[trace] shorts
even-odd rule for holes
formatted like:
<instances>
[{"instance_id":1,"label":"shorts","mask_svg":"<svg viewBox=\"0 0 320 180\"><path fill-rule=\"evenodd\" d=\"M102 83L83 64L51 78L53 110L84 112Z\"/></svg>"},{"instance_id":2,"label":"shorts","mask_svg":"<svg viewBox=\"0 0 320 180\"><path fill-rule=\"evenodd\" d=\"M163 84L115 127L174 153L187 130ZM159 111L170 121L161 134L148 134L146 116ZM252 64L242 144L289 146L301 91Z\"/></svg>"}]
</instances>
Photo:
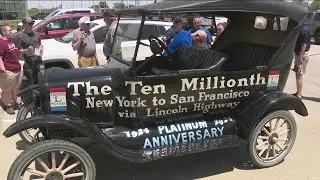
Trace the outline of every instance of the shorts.
<instances>
[{"instance_id":1,"label":"shorts","mask_svg":"<svg viewBox=\"0 0 320 180\"><path fill-rule=\"evenodd\" d=\"M21 85L23 76L23 71L16 73L9 71L5 70L4 72L0 72L0 88L3 90L15 89L19 89Z\"/></svg>"},{"instance_id":2,"label":"shorts","mask_svg":"<svg viewBox=\"0 0 320 180\"><path fill-rule=\"evenodd\" d=\"M300 62L300 59L299 61L296 55L295 57L294 70L298 75L305 74L306 72L307 65L309 61L309 56L308 52L305 52L302 58L302 62Z\"/></svg>"},{"instance_id":3,"label":"shorts","mask_svg":"<svg viewBox=\"0 0 320 180\"><path fill-rule=\"evenodd\" d=\"M98 66L99 64L98 65L98 60L96 56L90 57L79 56L78 59L78 65L80 68L83 67L87 67Z\"/></svg>"}]
</instances>

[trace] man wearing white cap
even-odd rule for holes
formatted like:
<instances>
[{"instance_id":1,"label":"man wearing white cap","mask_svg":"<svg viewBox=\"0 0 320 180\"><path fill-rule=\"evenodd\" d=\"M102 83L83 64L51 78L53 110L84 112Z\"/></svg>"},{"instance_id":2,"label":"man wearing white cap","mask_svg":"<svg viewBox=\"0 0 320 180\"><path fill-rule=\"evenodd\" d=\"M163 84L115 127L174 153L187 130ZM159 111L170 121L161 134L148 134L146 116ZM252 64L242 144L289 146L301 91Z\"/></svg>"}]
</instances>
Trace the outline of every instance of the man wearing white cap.
<instances>
[{"instance_id":1,"label":"man wearing white cap","mask_svg":"<svg viewBox=\"0 0 320 180\"><path fill-rule=\"evenodd\" d=\"M90 32L90 23L91 25L90 17L85 16L85 17L80 18L78 22L80 28L76 30L75 30L72 43L73 50L77 51L79 56L78 59L78 65L80 68L83 67L87 67L98 66L98 61L96 55L96 44L95 39L93 33Z\"/></svg>"}]
</instances>

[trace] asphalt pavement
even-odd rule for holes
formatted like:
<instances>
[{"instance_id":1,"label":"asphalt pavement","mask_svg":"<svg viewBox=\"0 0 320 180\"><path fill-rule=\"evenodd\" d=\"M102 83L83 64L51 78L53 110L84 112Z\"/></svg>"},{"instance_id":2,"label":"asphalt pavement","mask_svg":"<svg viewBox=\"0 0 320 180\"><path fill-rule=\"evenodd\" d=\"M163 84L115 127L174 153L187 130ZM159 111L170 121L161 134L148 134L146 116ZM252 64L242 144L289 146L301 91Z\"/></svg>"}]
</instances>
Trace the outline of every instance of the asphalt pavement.
<instances>
[{"instance_id":1,"label":"asphalt pavement","mask_svg":"<svg viewBox=\"0 0 320 180\"><path fill-rule=\"evenodd\" d=\"M263 169L258 169L251 166L245 146L241 146L233 149L224 149L174 158L166 159L144 164L131 164L117 160L96 147L91 148L90 152L95 161L97 169L97 180L115 180L140 179L165 180L199 179L208 180L212 179L217 180L306 180L320 180L320 157L319 153L320 145L320 122L319 118L320 114L320 54L320 46L312 45L310 53L311 57L308 66L307 73L304 80L304 87L303 91L304 97L303 101L307 106L309 113L309 117L302 117L293 112L297 122L298 130L297 138L294 146L284 162L274 167ZM7 175L8 170L14 160L22 151L27 146L21 140L18 135L7 139L2 135L3 131L15 120L15 116L7 115L0 107L0 144L1 149L0 157L1 161L0 166L0 179L5 180ZM295 93L295 80L293 72L291 72L284 92Z\"/></svg>"}]
</instances>

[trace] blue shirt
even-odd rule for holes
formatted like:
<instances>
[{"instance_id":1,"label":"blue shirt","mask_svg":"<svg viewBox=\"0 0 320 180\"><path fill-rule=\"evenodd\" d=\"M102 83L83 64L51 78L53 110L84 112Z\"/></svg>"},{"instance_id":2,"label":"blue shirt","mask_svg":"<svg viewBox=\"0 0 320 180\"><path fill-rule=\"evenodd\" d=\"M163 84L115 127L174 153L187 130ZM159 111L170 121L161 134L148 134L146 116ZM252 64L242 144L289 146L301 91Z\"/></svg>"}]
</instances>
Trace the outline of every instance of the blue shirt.
<instances>
[{"instance_id":1,"label":"blue shirt","mask_svg":"<svg viewBox=\"0 0 320 180\"><path fill-rule=\"evenodd\" d=\"M299 35L298 35L294 51L296 55L299 55L300 53L301 48L303 43L307 44L306 50L307 52L310 48L311 41L310 40L310 32L307 26L303 25L302 24L300 31Z\"/></svg>"},{"instance_id":2,"label":"blue shirt","mask_svg":"<svg viewBox=\"0 0 320 180\"><path fill-rule=\"evenodd\" d=\"M208 29L202 26L201 25L200 30L204 30L206 32L207 36L207 44L211 44L213 41L212 35L211 34ZM197 32L195 31L197 30L193 28L189 30L191 33Z\"/></svg>"},{"instance_id":3,"label":"blue shirt","mask_svg":"<svg viewBox=\"0 0 320 180\"><path fill-rule=\"evenodd\" d=\"M192 47L193 45L192 37L191 36L191 32L189 31L181 31L176 35L172 41L168 46L168 48L172 54L177 48L182 47ZM166 56L168 55L166 51L162 54Z\"/></svg>"},{"instance_id":4,"label":"blue shirt","mask_svg":"<svg viewBox=\"0 0 320 180\"><path fill-rule=\"evenodd\" d=\"M175 36L175 35L179 33L179 30L178 32L174 26L173 26L167 30L164 35L166 39L166 44L169 45L171 41Z\"/></svg>"}]
</instances>

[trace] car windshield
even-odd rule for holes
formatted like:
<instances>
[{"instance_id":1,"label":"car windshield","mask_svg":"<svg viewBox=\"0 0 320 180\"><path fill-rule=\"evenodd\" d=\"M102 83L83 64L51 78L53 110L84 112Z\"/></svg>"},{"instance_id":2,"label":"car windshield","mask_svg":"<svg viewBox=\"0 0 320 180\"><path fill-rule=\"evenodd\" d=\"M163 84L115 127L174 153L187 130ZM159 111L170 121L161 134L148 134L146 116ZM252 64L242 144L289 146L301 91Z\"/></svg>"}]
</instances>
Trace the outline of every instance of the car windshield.
<instances>
[{"instance_id":1,"label":"car windshield","mask_svg":"<svg viewBox=\"0 0 320 180\"><path fill-rule=\"evenodd\" d=\"M64 43L69 43L73 40L73 36L74 32L75 32L80 29L78 28L70 32L66 35L59 39L55 39L57 40ZM99 24L95 23L92 23L90 28L92 32L93 27L97 26Z\"/></svg>"},{"instance_id":2,"label":"car windshield","mask_svg":"<svg viewBox=\"0 0 320 180\"><path fill-rule=\"evenodd\" d=\"M138 39L138 34L141 22L141 19L137 18L133 19L126 19L124 18L119 21L118 31L114 35L116 39L112 49L113 55L116 58L120 58L127 61L132 61L136 47L137 37ZM171 25L170 22L154 21L145 21L141 36L141 43L138 48L138 52L136 61L143 60L147 57L151 57L152 53L149 47L149 43L148 38L149 35L153 35L160 38ZM110 26L116 27L117 21L116 21ZM110 44L112 44L112 39L109 40Z\"/></svg>"},{"instance_id":3,"label":"car windshield","mask_svg":"<svg viewBox=\"0 0 320 180\"><path fill-rule=\"evenodd\" d=\"M46 18L45 19L33 26L32 29L34 30L43 25L44 24L45 24L50 20Z\"/></svg>"}]
</instances>

